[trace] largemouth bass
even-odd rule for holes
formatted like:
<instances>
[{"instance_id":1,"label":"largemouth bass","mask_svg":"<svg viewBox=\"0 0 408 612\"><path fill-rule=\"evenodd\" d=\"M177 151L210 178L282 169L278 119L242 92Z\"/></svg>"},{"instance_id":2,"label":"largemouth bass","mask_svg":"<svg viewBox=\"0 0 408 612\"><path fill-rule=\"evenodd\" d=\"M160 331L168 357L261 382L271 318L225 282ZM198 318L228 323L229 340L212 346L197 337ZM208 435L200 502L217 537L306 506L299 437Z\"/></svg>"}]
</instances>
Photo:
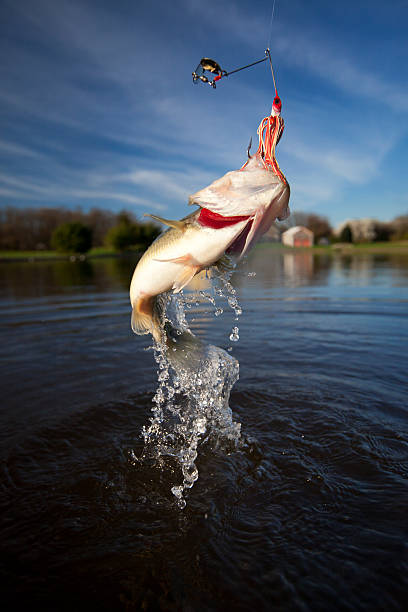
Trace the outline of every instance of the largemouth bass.
<instances>
[{"instance_id":1,"label":"largemouth bass","mask_svg":"<svg viewBox=\"0 0 408 612\"><path fill-rule=\"evenodd\" d=\"M172 290L176 293L181 291L197 273L218 261L241 233L247 224L246 219L219 229L203 226L198 220L199 210L181 221L173 221L152 217L172 226L155 240L139 261L133 275L130 288L130 299L132 306L132 316L131 323L133 331L138 334L145 334L151 332L157 341L161 341L160 317L156 297L165 292Z\"/></svg>"}]
</instances>

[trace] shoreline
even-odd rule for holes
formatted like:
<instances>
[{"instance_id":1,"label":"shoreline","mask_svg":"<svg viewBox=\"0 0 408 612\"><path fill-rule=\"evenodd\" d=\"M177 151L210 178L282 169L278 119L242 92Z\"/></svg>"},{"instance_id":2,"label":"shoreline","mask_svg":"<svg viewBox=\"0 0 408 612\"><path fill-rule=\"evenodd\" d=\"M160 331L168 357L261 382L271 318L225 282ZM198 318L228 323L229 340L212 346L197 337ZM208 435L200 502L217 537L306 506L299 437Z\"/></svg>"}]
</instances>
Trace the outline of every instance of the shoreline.
<instances>
[{"instance_id":1,"label":"shoreline","mask_svg":"<svg viewBox=\"0 0 408 612\"><path fill-rule=\"evenodd\" d=\"M273 250L278 253L306 253L317 254L340 255L386 254L404 254L408 255L408 241L386 241L388 242L352 243L336 243L329 245L315 245L311 247L292 247L273 242L260 242L254 249Z\"/></svg>"},{"instance_id":2,"label":"shoreline","mask_svg":"<svg viewBox=\"0 0 408 612\"><path fill-rule=\"evenodd\" d=\"M132 258L140 258L144 250L127 251L121 253L113 251L100 251L96 250L85 254L64 254L51 251L20 251L9 251L11 252L3 251L0 252L0 263L14 263L19 262L34 263L48 261L58 261L83 262L91 259L114 258L121 258L125 259Z\"/></svg>"},{"instance_id":3,"label":"shoreline","mask_svg":"<svg viewBox=\"0 0 408 612\"><path fill-rule=\"evenodd\" d=\"M312 247L290 247L274 242L262 242L257 244L254 250L272 250L277 253L303 253L337 255L384 254L408 254L408 241L397 241L393 242L379 242L350 244L346 243L337 243L330 245L316 245ZM0 263L25 262L30 263L48 261L61 261L82 262L92 259L111 258L139 258L145 250L118 252L98 248L86 254L61 254L51 251L9 251L11 252L4 251L0 252Z\"/></svg>"}]
</instances>

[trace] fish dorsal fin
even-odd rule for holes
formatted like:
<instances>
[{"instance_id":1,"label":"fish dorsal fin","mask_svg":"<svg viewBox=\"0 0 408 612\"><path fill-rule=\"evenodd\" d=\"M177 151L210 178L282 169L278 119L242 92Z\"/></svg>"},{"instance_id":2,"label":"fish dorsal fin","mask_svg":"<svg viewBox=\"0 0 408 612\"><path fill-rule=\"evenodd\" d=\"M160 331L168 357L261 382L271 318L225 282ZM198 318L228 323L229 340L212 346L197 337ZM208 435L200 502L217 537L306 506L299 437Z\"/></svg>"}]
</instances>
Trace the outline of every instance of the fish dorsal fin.
<instances>
[{"instance_id":1,"label":"fish dorsal fin","mask_svg":"<svg viewBox=\"0 0 408 612\"><path fill-rule=\"evenodd\" d=\"M150 214L146 214L143 216L146 216L158 221L163 224L178 230L183 231L186 229L187 223L184 221L174 220L170 220L162 218L162 217Z\"/></svg>"}]
</instances>

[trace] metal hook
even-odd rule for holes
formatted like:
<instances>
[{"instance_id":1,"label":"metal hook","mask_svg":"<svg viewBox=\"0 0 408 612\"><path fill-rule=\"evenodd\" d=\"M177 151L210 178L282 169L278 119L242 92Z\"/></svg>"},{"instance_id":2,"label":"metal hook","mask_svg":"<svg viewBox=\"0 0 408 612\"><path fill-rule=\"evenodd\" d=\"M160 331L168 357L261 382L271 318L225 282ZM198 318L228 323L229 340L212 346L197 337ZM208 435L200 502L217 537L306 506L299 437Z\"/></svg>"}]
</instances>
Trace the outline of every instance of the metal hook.
<instances>
[{"instance_id":1,"label":"metal hook","mask_svg":"<svg viewBox=\"0 0 408 612\"><path fill-rule=\"evenodd\" d=\"M249 144L247 150L248 159L250 159L253 157L250 155L250 151L252 144L252 136L251 136Z\"/></svg>"}]
</instances>

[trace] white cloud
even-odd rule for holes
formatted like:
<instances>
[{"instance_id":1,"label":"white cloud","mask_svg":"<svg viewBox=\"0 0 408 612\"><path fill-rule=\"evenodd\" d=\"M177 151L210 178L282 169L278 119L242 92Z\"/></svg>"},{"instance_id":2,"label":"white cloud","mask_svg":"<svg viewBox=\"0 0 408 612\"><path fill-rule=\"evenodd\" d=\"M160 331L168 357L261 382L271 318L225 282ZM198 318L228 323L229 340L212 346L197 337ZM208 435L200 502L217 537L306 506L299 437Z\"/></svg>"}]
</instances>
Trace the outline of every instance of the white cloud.
<instances>
[{"instance_id":1,"label":"white cloud","mask_svg":"<svg viewBox=\"0 0 408 612\"><path fill-rule=\"evenodd\" d=\"M15 143L8 142L0 139L0 152L4 152L7 154L11 155L27 157L36 158L42 158L43 156L42 154L25 146L20 145Z\"/></svg>"},{"instance_id":2,"label":"white cloud","mask_svg":"<svg viewBox=\"0 0 408 612\"><path fill-rule=\"evenodd\" d=\"M285 63L306 68L309 72L318 76L340 89L351 95L350 104L354 98L367 97L376 108L378 113L382 113L386 107L395 111L408 112L408 90L406 86L386 80L380 71L372 72L360 65L356 57L347 57L347 52L344 48L339 48L335 42L330 42L321 37L306 36L300 31L292 30L292 35L290 39L280 34L277 37L277 46Z\"/></svg>"},{"instance_id":3,"label":"white cloud","mask_svg":"<svg viewBox=\"0 0 408 612\"><path fill-rule=\"evenodd\" d=\"M166 205L147 197L136 196L131 193L109 189L103 190L99 190L87 188L74 188L60 184L54 184L48 181L44 184L40 182L34 182L20 177L8 176L4 174L0 174L0 193L8 197L15 197L22 201L39 200L46 202L71 201L73 203L77 200L93 200L108 201L112 203L121 202L142 207L146 210L151 209L158 211L163 211L167 209ZM83 183L87 183L84 177Z\"/></svg>"},{"instance_id":4,"label":"white cloud","mask_svg":"<svg viewBox=\"0 0 408 612\"><path fill-rule=\"evenodd\" d=\"M363 184L369 180L375 175L377 168L381 161L378 155L369 155L367 152L350 154L350 151L332 147L332 148L319 147L319 145L307 144L297 141L291 151L291 155L301 160L308 166L312 165L320 168L323 173L328 171L338 178L345 179L347 182Z\"/></svg>"}]
</instances>

